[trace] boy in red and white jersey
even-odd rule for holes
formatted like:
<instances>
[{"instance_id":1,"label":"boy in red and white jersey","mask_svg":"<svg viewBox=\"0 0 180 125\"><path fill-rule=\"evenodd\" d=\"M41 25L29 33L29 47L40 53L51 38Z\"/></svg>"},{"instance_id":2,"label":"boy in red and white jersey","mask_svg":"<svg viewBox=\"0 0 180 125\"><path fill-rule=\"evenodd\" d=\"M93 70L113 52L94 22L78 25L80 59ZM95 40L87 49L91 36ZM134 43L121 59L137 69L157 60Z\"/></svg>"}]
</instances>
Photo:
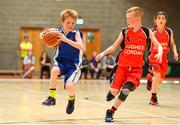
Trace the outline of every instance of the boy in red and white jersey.
<instances>
[{"instance_id":1,"label":"boy in red and white jersey","mask_svg":"<svg viewBox=\"0 0 180 125\"><path fill-rule=\"evenodd\" d=\"M155 26L152 30L155 36L158 41L162 46L163 47L163 51L162 62L160 63L156 60L155 56L158 52L158 51L153 43L152 44L150 50L151 53L149 57L150 69L149 68L150 73L147 76L148 80L147 85L147 89L152 91L152 95L150 100L150 104L153 105L158 105L157 94L158 86L163 82L163 78L164 80L168 68L168 64L167 55L169 52L169 51L171 47L174 54L174 58L177 62L178 58L178 55L176 47L173 36L173 33L171 29L167 27L166 28L167 19L167 15L165 12L161 11L157 12L154 17L155 25Z\"/></svg>"},{"instance_id":2,"label":"boy in red and white jersey","mask_svg":"<svg viewBox=\"0 0 180 125\"><path fill-rule=\"evenodd\" d=\"M126 99L130 92L134 90L138 87L140 83L140 79L143 71L142 67L144 64L144 57L145 49L147 45L147 37L149 37L157 48L158 48L158 52L156 55L157 60L161 63L162 53L162 47L158 42L155 37L153 33L150 29L144 27L143 28L141 23L143 15L143 9L142 9L138 7L133 7L129 9L128 8L126 15L128 28L122 29L116 41L109 47L107 49L96 56L96 61L100 61L101 58L107 54L115 52L118 48L120 45L122 49L122 50L119 55L119 58L117 64L117 68L115 72L115 75L111 85L110 90L107 96L106 100L109 101L113 99L117 94L119 94L115 101L114 105L109 109L106 112L105 122L112 122L113 120L113 115L114 113L117 109ZM147 31L149 35L145 35Z\"/></svg>"}]
</instances>

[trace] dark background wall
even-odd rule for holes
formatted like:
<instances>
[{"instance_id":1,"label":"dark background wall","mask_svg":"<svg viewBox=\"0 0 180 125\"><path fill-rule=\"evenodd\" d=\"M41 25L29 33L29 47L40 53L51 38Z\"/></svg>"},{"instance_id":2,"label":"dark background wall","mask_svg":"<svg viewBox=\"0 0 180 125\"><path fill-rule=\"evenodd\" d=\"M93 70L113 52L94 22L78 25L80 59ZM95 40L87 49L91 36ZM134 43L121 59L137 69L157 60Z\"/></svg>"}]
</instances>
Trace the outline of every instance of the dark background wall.
<instances>
[{"instance_id":1,"label":"dark background wall","mask_svg":"<svg viewBox=\"0 0 180 125\"><path fill-rule=\"evenodd\" d=\"M179 41L180 37L179 32L180 34L180 9L179 4L180 6L180 0L150 0L146 1L138 0L66 0L62 1L54 0L0 0L0 19L1 17L0 24L0 69L15 69L15 60L17 60L17 56L19 52L19 48L20 30L21 27L59 27L59 14L62 9L69 8L76 9L80 15L84 18L85 24L80 27L93 28L99 28L101 31L101 46L102 50L103 50L113 43L122 28L126 26L126 22L125 17L126 11L129 7L136 6L143 7L145 15L144 16L143 25L151 27L153 24L153 16L155 12L159 10L163 10L167 12L169 17L168 21L168 25L173 29L176 43L177 44L178 52L180 51L180 45ZM52 50L48 50L51 52Z\"/></svg>"}]
</instances>

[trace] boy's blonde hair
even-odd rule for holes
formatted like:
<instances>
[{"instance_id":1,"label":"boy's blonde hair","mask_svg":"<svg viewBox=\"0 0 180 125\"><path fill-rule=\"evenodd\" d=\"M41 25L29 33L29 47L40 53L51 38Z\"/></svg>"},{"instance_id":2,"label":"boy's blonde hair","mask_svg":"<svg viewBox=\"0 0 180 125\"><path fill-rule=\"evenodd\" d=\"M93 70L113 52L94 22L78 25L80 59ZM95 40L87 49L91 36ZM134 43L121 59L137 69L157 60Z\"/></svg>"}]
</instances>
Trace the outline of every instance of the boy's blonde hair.
<instances>
[{"instance_id":1,"label":"boy's blonde hair","mask_svg":"<svg viewBox=\"0 0 180 125\"><path fill-rule=\"evenodd\" d=\"M144 13L142 8L138 7L132 7L128 9L127 12L127 13L134 12L135 17L141 17L142 18Z\"/></svg>"},{"instance_id":2,"label":"boy's blonde hair","mask_svg":"<svg viewBox=\"0 0 180 125\"><path fill-rule=\"evenodd\" d=\"M67 18L70 17L76 20L78 17L78 13L74 10L70 9L66 9L64 10L60 13L61 19L61 21L63 21Z\"/></svg>"}]
</instances>

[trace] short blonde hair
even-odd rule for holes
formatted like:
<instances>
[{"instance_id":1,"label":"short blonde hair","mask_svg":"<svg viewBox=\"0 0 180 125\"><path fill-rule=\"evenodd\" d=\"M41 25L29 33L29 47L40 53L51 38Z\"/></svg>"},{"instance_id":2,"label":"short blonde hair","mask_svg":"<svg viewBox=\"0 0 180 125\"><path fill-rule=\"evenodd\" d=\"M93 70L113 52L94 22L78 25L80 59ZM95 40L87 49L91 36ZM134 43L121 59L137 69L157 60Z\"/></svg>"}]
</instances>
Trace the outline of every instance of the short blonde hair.
<instances>
[{"instance_id":1,"label":"short blonde hair","mask_svg":"<svg viewBox=\"0 0 180 125\"><path fill-rule=\"evenodd\" d=\"M74 10L70 9L66 9L62 11L61 11L60 15L61 17L61 21L63 21L67 18L70 17L76 20L78 17L78 13Z\"/></svg>"},{"instance_id":2,"label":"short blonde hair","mask_svg":"<svg viewBox=\"0 0 180 125\"><path fill-rule=\"evenodd\" d=\"M139 7L132 7L128 9L127 12L127 13L134 12L135 14L134 13L135 17L141 17L142 18L144 14L143 9Z\"/></svg>"}]
</instances>

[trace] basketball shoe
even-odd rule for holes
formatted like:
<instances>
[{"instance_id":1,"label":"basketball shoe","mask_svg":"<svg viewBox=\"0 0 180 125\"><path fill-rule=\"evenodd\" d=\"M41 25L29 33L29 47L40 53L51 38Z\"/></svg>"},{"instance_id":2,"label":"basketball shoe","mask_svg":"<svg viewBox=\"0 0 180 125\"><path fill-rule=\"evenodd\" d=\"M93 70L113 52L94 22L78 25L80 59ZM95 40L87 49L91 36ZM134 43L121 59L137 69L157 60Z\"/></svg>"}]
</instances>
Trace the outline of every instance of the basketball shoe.
<instances>
[{"instance_id":1,"label":"basketball shoe","mask_svg":"<svg viewBox=\"0 0 180 125\"><path fill-rule=\"evenodd\" d=\"M113 117L114 113L109 109L106 111L105 122L114 122L113 119Z\"/></svg>"},{"instance_id":2,"label":"basketball shoe","mask_svg":"<svg viewBox=\"0 0 180 125\"><path fill-rule=\"evenodd\" d=\"M49 96L46 100L42 102L42 104L48 106L57 104L56 103L56 99L53 98Z\"/></svg>"},{"instance_id":3,"label":"basketball shoe","mask_svg":"<svg viewBox=\"0 0 180 125\"><path fill-rule=\"evenodd\" d=\"M67 114L71 114L74 110L75 98L71 100L68 100L67 109L66 107L66 112Z\"/></svg>"}]
</instances>

